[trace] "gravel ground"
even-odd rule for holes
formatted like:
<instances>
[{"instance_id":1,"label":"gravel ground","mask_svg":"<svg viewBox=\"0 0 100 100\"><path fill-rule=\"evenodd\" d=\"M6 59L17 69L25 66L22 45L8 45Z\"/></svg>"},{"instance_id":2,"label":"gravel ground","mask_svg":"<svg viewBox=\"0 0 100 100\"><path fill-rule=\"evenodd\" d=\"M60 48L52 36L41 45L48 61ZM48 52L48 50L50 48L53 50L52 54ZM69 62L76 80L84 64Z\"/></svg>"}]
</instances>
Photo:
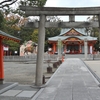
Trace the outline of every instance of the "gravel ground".
<instances>
[{"instance_id":1,"label":"gravel ground","mask_svg":"<svg viewBox=\"0 0 100 100\"><path fill-rule=\"evenodd\" d=\"M18 82L20 84L28 84L29 85L34 83L35 81L36 66L37 65L32 63L18 62L4 62L4 66L5 78L5 82ZM47 81L49 76L50 78L53 73L49 73L51 74L47 73L47 70L46 70L48 66L48 64L44 64L43 71L45 72L43 72L45 76L46 77L48 77L44 80ZM55 69L53 68L53 72L57 69ZM52 67L52 64L49 65Z\"/></svg>"},{"instance_id":2,"label":"gravel ground","mask_svg":"<svg viewBox=\"0 0 100 100\"><path fill-rule=\"evenodd\" d=\"M36 68L36 64L35 64L31 62L26 63L28 62L4 62L4 66L5 78L5 82L18 82L20 84L26 84L30 85L34 83L35 83L35 76ZM92 60L90 61L85 61L85 62L95 73L96 74L100 77L100 60L96 61L98 60ZM47 73L47 70L48 64L44 63L43 70L44 71L43 74L44 74L46 78L45 81L48 81L49 77L51 77L53 73L48 74L50 73ZM53 72L57 69L55 69L53 68ZM52 64L49 65L52 67Z\"/></svg>"},{"instance_id":3,"label":"gravel ground","mask_svg":"<svg viewBox=\"0 0 100 100\"><path fill-rule=\"evenodd\" d=\"M85 62L92 70L99 78L100 76L100 60L93 60L91 61L85 61Z\"/></svg>"}]
</instances>

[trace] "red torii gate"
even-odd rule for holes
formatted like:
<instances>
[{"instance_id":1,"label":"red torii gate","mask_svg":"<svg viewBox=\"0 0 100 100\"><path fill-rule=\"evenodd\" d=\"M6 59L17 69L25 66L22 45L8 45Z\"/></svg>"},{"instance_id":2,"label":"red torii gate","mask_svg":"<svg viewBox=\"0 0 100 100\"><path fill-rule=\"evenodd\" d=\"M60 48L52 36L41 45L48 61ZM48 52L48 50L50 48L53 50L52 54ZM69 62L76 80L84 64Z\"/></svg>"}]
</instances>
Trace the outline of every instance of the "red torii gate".
<instances>
[{"instance_id":1,"label":"red torii gate","mask_svg":"<svg viewBox=\"0 0 100 100\"><path fill-rule=\"evenodd\" d=\"M20 39L6 33L0 30L0 84L3 84L4 76L4 71L3 58L3 47L2 40L5 40L3 39L7 40L11 40L16 42L20 42Z\"/></svg>"}]
</instances>

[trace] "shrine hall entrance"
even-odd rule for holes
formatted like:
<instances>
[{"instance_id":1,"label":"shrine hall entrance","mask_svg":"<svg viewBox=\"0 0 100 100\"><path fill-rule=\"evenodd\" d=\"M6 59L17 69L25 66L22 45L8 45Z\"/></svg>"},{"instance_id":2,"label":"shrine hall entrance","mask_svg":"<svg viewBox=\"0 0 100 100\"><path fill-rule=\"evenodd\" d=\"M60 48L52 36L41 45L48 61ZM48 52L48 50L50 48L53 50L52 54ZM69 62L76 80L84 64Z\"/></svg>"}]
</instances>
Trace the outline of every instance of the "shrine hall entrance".
<instances>
[{"instance_id":1,"label":"shrine hall entrance","mask_svg":"<svg viewBox=\"0 0 100 100\"><path fill-rule=\"evenodd\" d=\"M67 51L71 51L68 53L72 54L76 54L80 53L79 50L79 45L77 44L68 44L67 47Z\"/></svg>"}]
</instances>

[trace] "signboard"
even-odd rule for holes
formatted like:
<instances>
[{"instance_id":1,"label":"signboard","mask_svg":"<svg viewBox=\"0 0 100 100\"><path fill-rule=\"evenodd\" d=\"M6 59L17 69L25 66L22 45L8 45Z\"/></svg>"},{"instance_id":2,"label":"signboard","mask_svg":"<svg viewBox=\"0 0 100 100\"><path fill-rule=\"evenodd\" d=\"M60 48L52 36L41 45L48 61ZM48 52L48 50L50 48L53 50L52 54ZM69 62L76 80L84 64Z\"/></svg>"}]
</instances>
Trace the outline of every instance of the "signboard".
<instances>
[{"instance_id":1,"label":"signboard","mask_svg":"<svg viewBox=\"0 0 100 100\"><path fill-rule=\"evenodd\" d=\"M3 46L3 50L6 51L10 50L9 49L9 47L7 46Z\"/></svg>"}]
</instances>

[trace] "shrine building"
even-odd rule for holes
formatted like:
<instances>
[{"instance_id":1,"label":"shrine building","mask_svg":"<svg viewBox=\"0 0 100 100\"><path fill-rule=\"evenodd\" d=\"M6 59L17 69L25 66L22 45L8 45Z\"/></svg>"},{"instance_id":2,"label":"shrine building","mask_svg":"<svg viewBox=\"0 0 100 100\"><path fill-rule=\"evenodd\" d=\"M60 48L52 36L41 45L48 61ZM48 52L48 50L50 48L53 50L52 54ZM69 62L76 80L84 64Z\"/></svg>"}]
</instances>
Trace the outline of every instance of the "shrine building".
<instances>
[{"instance_id":1,"label":"shrine building","mask_svg":"<svg viewBox=\"0 0 100 100\"><path fill-rule=\"evenodd\" d=\"M94 49L94 47L93 49L95 42L96 44L97 38L98 37L94 37L88 36L85 28L64 28L63 30L62 28L60 35L53 37L48 38L48 40L49 44L50 44L52 45L51 50L52 48L52 53L54 54L58 52L57 46L58 44L58 40L60 39L62 44L61 48L62 52L71 54L84 54L84 41L86 38L87 42L87 48L88 54L92 54Z\"/></svg>"}]
</instances>

